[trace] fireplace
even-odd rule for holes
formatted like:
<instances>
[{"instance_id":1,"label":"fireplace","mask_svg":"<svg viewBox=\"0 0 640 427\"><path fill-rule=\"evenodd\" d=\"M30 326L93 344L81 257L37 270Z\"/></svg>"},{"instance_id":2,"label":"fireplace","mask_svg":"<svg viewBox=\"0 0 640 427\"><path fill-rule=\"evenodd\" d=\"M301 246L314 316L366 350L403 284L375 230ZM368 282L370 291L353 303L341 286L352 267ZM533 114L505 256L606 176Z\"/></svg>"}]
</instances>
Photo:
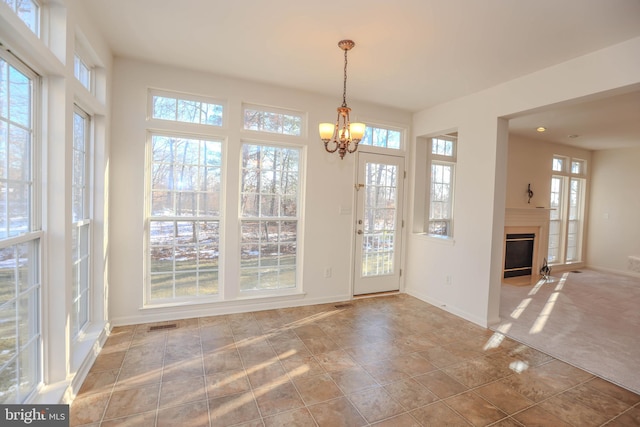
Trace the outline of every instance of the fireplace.
<instances>
[{"instance_id":1,"label":"fireplace","mask_svg":"<svg viewBox=\"0 0 640 427\"><path fill-rule=\"evenodd\" d=\"M503 255L503 279L522 279L529 283L535 283L539 278L539 273L545 258L548 243L549 223L549 209L541 208L507 208L505 214L505 221Z\"/></svg>"},{"instance_id":2,"label":"fireplace","mask_svg":"<svg viewBox=\"0 0 640 427\"><path fill-rule=\"evenodd\" d=\"M535 233L520 233L516 234L506 234L505 247L504 278L532 275L532 271L535 237Z\"/></svg>"}]
</instances>

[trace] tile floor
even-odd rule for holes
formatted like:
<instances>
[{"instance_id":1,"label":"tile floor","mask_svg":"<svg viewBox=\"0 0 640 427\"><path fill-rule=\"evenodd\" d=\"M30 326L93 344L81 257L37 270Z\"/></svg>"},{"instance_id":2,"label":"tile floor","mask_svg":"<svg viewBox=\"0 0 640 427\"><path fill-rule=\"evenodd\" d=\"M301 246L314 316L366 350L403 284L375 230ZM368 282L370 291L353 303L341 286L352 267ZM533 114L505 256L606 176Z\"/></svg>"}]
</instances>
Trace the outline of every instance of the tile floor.
<instances>
[{"instance_id":1,"label":"tile floor","mask_svg":"<svg viewBox=\"0 0 640 427\"><path fill-rule=\"evenodd\" d=\"M346 304L319 305L114 328L71 407L71 426L265 426L481 426L640 426L640 396L542 353L456 317L412 297L401 295L362 299ZM150 331L150 326L165 326L174 323L177 327Z\"/></svg>"}]
</instances>

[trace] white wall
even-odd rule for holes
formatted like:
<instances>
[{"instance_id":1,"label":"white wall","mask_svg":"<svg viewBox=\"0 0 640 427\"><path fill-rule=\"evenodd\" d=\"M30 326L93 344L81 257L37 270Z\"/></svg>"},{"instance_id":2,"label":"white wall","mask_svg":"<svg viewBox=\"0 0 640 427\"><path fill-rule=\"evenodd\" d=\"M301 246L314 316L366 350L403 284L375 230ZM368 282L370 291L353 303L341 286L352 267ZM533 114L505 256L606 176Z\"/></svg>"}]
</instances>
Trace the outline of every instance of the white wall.
<instances>
[{"instance_id":1,"label":"white wall","mask_svg":"<svg viewBox=\"0 0 640 427\"><path fill-rule=\"evenodd\" d=\"M580 57L505 83L484 91L437 106L414 115L412 153L416 152L417 137L458 129L458 154L454 216L454 244L444 244L418 234L411 234L408 239L406 291L482 326L499 321L499 302L505 203L506 198L507 130L504 119L500 118L549 105L640 84L640 37L623 43ZM426 167L422 159L415 157L413 161L414 169ZM414 188L419 192L421 183L417 182Z\"/></svg>"},{"instance_id":2,"label":"white wall","mask_svg":"<svg viewBox=\"0 0 640 427\"><path fill-rule=\"evenodd\" d=\"M628 148L626 149L604 150L594 152L592 161L590 211L588 234L587 262L590 267L626 274L638 275L639 271L629 271L628 256L640 257L640 191L638 187L640 183L640 148Z\"/></svg>"},{"instance_id":3,"label":"white wall","mask_svg":"<svg viewBox=\"0 0 640 427\"><path fill-rule=\"evenodd\" d=\"M587 164L587 178L589 178L592 167L592 151L569 146L515 136L510 136L508 148L508 172L506 192L506 207L511 208L543 207L548 208L550 200L551 168L553 156L557 155L586 160ZM531 184L531 188L534 193L530 204L527 202L527 184ZM588 190L586 200L588 203Z\"/></svg>"},{"instance_id":4,"label":"white wall","mask_svg":"<svg viewBox=\"0 0 640 427\"><path fill-rule=\"evenodd\" d=\"M335 120L336 109L340 103L339 92L324 96L251 82L125 59L116 59L114 69L111 168L110 253L110 318L114 324L127 324L285 306L341 301L351 298L352 250L352 214L340 214L340 206L353 211L355 155L348 155L342 160L335 154L327 154L317 134L318 122ZM241 129L241 103L246 102L308 112L308 133L299 140L306 149L307 158L304 195L304 230L299 242L302 256L302 289L305 296L250 300L235 300L183 307L143 308L144 258L144 185L145 143L147 136L147 94L149 88L177 91L226 100L229 119L227 149L227 159L236 159L242 138L257 138ZM410 128L411 115L406 112L350 101L353 112L352 120ZM224 252L224 281L238 281L239 249L230 245L230 238ZM230 173L228 177L226 203L237 206L238 174ZM226 218L226 233L237 233L237 219ZM286 137L260 136L261 140L293 142ZM331 278L324 278L323 273L326 266L332 269ZM238 164L231 160L226 166L231 170Z\"/></svg>"}]
</instances>

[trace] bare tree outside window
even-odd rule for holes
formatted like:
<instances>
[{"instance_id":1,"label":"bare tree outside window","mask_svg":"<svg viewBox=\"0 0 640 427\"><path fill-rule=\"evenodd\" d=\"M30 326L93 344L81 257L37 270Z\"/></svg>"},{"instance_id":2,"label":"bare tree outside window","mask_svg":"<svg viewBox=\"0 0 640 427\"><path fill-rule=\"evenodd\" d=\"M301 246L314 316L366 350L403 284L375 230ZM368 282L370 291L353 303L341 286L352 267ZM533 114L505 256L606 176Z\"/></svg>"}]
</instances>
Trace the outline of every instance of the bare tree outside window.
<instances>
[{"instance_id":1,"label":"bare tree outside window","mask_svg":"<svg viewBox=\"0 0 640 427\"><path fill-rule=\"evenodd\" d=\"M298 215L299 165L300 151L296 149L248 144L244 144L242 154L241 191L241 291L292 288L296 286L296 270Z\"/></svg>"},{"instance_id":2,"label":"bare tree outside window","mask_svg":"<svg viewBox=\"0 0 640 427\"><path fill-rule=\"evenodd\" d=\"M221 212L220 212L222 153L222 143L217 141L183 138L164 135L153 135L152 140L151 197L149 232L151 289L150 296L152 300L205 296L218 294L219 245Z\"/></svg>"}]
</instances>

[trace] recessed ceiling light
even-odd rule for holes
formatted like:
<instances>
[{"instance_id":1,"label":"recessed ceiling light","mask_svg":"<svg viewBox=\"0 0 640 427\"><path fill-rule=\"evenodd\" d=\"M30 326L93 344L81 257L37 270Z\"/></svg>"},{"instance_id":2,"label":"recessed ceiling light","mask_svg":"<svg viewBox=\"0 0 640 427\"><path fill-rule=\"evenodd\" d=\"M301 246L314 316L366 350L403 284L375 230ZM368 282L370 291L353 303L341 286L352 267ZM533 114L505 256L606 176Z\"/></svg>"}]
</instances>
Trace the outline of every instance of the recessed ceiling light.
<instances>
[{"instance_id":1,"label":"recessed ceiling light","mask_svg":"<svg viewBox=\"0 0 640 427\"><path fill-rule=\"evenodd\" d=\"M539 127L535 130L538 132L545 132L546 130L546 128L542 126Z\"/></svg>"}]
</instances>

